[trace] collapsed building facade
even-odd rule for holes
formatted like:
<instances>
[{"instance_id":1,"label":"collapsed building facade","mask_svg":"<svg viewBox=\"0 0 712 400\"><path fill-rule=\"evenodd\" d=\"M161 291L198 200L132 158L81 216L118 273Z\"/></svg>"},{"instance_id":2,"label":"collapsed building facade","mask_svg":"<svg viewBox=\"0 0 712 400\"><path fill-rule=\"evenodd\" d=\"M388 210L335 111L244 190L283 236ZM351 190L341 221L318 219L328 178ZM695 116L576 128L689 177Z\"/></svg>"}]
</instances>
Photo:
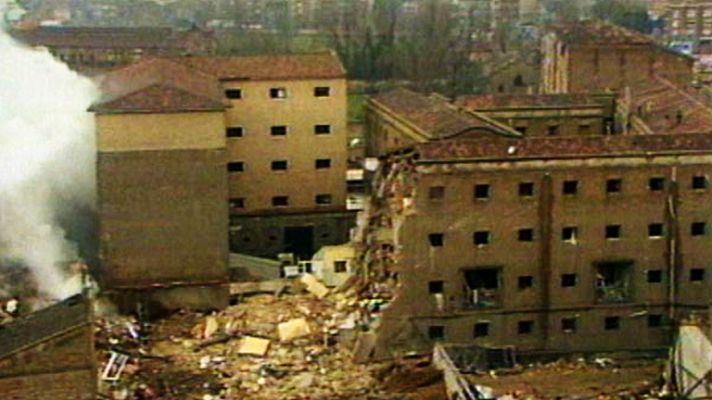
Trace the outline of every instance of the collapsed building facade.
<instances>
[{"instance_id":1,"label":"collapsed building facade","mask_svg":"<svg viewBox=\"0 0 712 400\"><path fill-rule=\"evenodd\" d=\"M371 205L360 220L358 236L363 273L371 276L373 291L389 300L377 324L376 357L387 357L429 346L435 341L489 345L513 345L522 351L541 352L653 349L670 344L671 332L669 322L695 310L706 310L709 302L710 217L712 210L709 177L712 172L712 136L706 133L627 135L605 129L612 116L596 105L595 97L550 96L545 100L535 95L517 112L511 98L462 98L453 104L446 99L400 90L376 96L368 105L367 122L374 150L382 160ZM534 110L537 101L572 113L586 103L599 112L587 116L576 129L558 128L555 135L546 127L523 131L494 120L500 112L517 113L519 121Z\"/></svg>"}]
</instances>

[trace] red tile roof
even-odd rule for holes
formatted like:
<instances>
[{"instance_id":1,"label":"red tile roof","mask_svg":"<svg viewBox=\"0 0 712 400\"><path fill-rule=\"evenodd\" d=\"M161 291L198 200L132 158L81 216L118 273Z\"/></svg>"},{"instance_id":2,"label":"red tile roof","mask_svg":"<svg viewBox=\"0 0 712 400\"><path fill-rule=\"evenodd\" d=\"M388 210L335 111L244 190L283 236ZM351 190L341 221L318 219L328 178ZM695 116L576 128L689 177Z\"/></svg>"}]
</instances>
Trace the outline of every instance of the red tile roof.
<instances>
[{"instance_id":1,"label":"red tile roof","mask_svg":"<svg viewBox=\"0 0 712 400\"><path fill-rule=\"evenodd\" d=\"M486 94L480 95L472 95L460 96L455 100L454 104L458 106L476 110L489 110L499 108L529 108L550 107L593 106L600 107L601 105L593 96L582 94Z\"/></svg>"},{"instance_id":2,"label":"red tile roof","mask_svg":"<svg viewBox=\"0 0 712 400\"><path fill-rule=\"evenodd\" d=\"M186 57L175 60L186 65L224 80L279 80L302 79L340 79L346 77L346 72L337 55L331 52L320 52L322 53L279 55L249 56L243 57Z\"/></svg>"},{"instance_id":3,"label":"red tile roof","mask_svg":"<svg viewBox=\"0 0 712 400\"><path fill-rule=\"evenodd\" d=\"M658 43L652 37L617 25L599 20L590 20L586 21L579 21L574 23L548 26L547 30L556 34L559 40L570 44L593 45L653 45Z\"/></svg>"}]
</instances>

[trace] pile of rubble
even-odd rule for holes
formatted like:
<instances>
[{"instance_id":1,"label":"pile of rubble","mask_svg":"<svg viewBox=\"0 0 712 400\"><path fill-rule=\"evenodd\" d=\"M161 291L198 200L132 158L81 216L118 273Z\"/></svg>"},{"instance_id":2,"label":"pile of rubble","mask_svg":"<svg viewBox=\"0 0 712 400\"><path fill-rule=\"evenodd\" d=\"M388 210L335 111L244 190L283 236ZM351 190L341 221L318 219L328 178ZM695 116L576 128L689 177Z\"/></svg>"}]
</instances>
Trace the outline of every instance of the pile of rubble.
<instances>
[{"instance_id":1,"label":"pile of rubble","mask_svg":"<svg viewBox=\"0 0 712 400\"><path fill-rule=\"evenodd\" d=\"M383 365L355 363L351 351L356 333L360 328L359 302L352 296L331 293L308 274L298 286L272 294L245 295L233 306L219 312L206 315L184 311L154 324L142 324L130 317L115 317L99 321L97 331L97 347L101 362L101 394L112 399L197 399L206 400L229 399L392 399L409 398L403 394L389 394L371 372L383 369Z\"/></svg>"}]
</instances>

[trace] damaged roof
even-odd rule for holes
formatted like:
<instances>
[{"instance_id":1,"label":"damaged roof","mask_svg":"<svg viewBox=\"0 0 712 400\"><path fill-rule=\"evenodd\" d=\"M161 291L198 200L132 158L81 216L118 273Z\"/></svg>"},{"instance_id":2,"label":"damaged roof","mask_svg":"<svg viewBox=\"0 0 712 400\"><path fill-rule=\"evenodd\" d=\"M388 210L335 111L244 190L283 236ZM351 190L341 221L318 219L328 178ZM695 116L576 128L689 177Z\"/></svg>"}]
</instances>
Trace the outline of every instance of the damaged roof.
<instances>
[{"instance_id":1,"label":"damaged roof","mask_svg":"<svg viewBox=\"0 0 712 400\"><path fill-rule=\"evenodd\" d=\"M218 80L212 76L167 59L155 58L149 58L107 74L100 81L103 97L91 107L90 111L101 113L132 113L206 111L224 110L229 104L222 91Z\"/></svg>"},{"instance_id":2,"label":"damaged roof","mask_svg":"<svg viewBox=\"0 0 712 400\"><path fill-rule=\"evenodd\" d=\"M229 57L207 56L201 56L177 58L175 60L195 69L214 76L222 80L279 80L302 79L340 79L346 77L346 71L337 55L332 52L318 52L320 53L298 54Z\"/></svg>"},{"instance_id":3,"label":"damaged roof","mask_svg":"<svg viewBox=\"0 0 712 400\"><path fill-rule=\"evenodd\" d=\"M39 344L57 336L86 325L91 325L91 311L89 302L83 295L76 295L43 309L19 318L10 323L0 326L0 358L5 358L25 349Z\"/></svg>"},{"instance_id":4,"label":"damaged roof","mask_svg":"<svg viewBox=\"0 0 712 400\"><path fill-rule=\"evenodd\" d=\"M482 94L480 95L467 95L458 97L453 104L458 106L476 110L488 110L500 108L519 108L578 107L582 106L589 107L593 106L598 107L602 106L593 96L582 94Z\"/></svg>"},{"instance_id":5,"label":"damaged roof","mask_svg":"<svg viewBox=\"0 0 712 400\"><path fill-rule=\"evenodd\" d=\"M520 133L507 126L476 112L462 110L453 105L446 99L437 95L426 96L409 90L400 88L380 94L371 98L370 102L387 110L396 116L405 120L417 128L431 139L446 139L473 130L482 130L505 136L520 136Z\"/></svg>"}]
</instances>

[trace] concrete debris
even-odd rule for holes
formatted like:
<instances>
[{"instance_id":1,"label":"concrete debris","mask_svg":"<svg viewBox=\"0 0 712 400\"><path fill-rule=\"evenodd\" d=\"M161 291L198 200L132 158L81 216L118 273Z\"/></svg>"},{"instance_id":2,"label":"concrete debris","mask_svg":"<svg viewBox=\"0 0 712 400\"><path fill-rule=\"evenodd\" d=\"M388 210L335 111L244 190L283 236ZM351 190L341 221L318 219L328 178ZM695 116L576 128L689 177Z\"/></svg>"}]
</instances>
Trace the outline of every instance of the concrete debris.
<instances>
[{"instance_id":1,"label":"concrete debris","mask_svg":"<svg viewBox=\"0 0 712 400\"><path fill-rule=\"evenodd\" d=\"M329 289L323 284L313 275L308 273L301 276L300 282L305 285L306 290L310 293L314 295L318 298L323 298L328 295Z\"/></svg>"},{"instance_id":2,"label":"concrete debris","mask_svg":"<svg viewBox=\"0 0 712 400\"><path fill-rule=\"evenodd\" d=\"M282 323L278 325L278 332L280 341L284 342L288 342L298 338L310 335L311 331L308 323L305 318L298 318Z\"/></svg>"},{"instance_id":3,"label":"concrete debris","mask_svg":"<svg viewBox=\"0 0 712 400\"><path fill-rule=\"evenodd\" d=\"M250 336L246 336L241 338L238 344L237 351L238 354L259 356L264 357L267 353L269 349L270 345L270 341L266 339L259 338Z\"/></svg>"}]
</instances>

